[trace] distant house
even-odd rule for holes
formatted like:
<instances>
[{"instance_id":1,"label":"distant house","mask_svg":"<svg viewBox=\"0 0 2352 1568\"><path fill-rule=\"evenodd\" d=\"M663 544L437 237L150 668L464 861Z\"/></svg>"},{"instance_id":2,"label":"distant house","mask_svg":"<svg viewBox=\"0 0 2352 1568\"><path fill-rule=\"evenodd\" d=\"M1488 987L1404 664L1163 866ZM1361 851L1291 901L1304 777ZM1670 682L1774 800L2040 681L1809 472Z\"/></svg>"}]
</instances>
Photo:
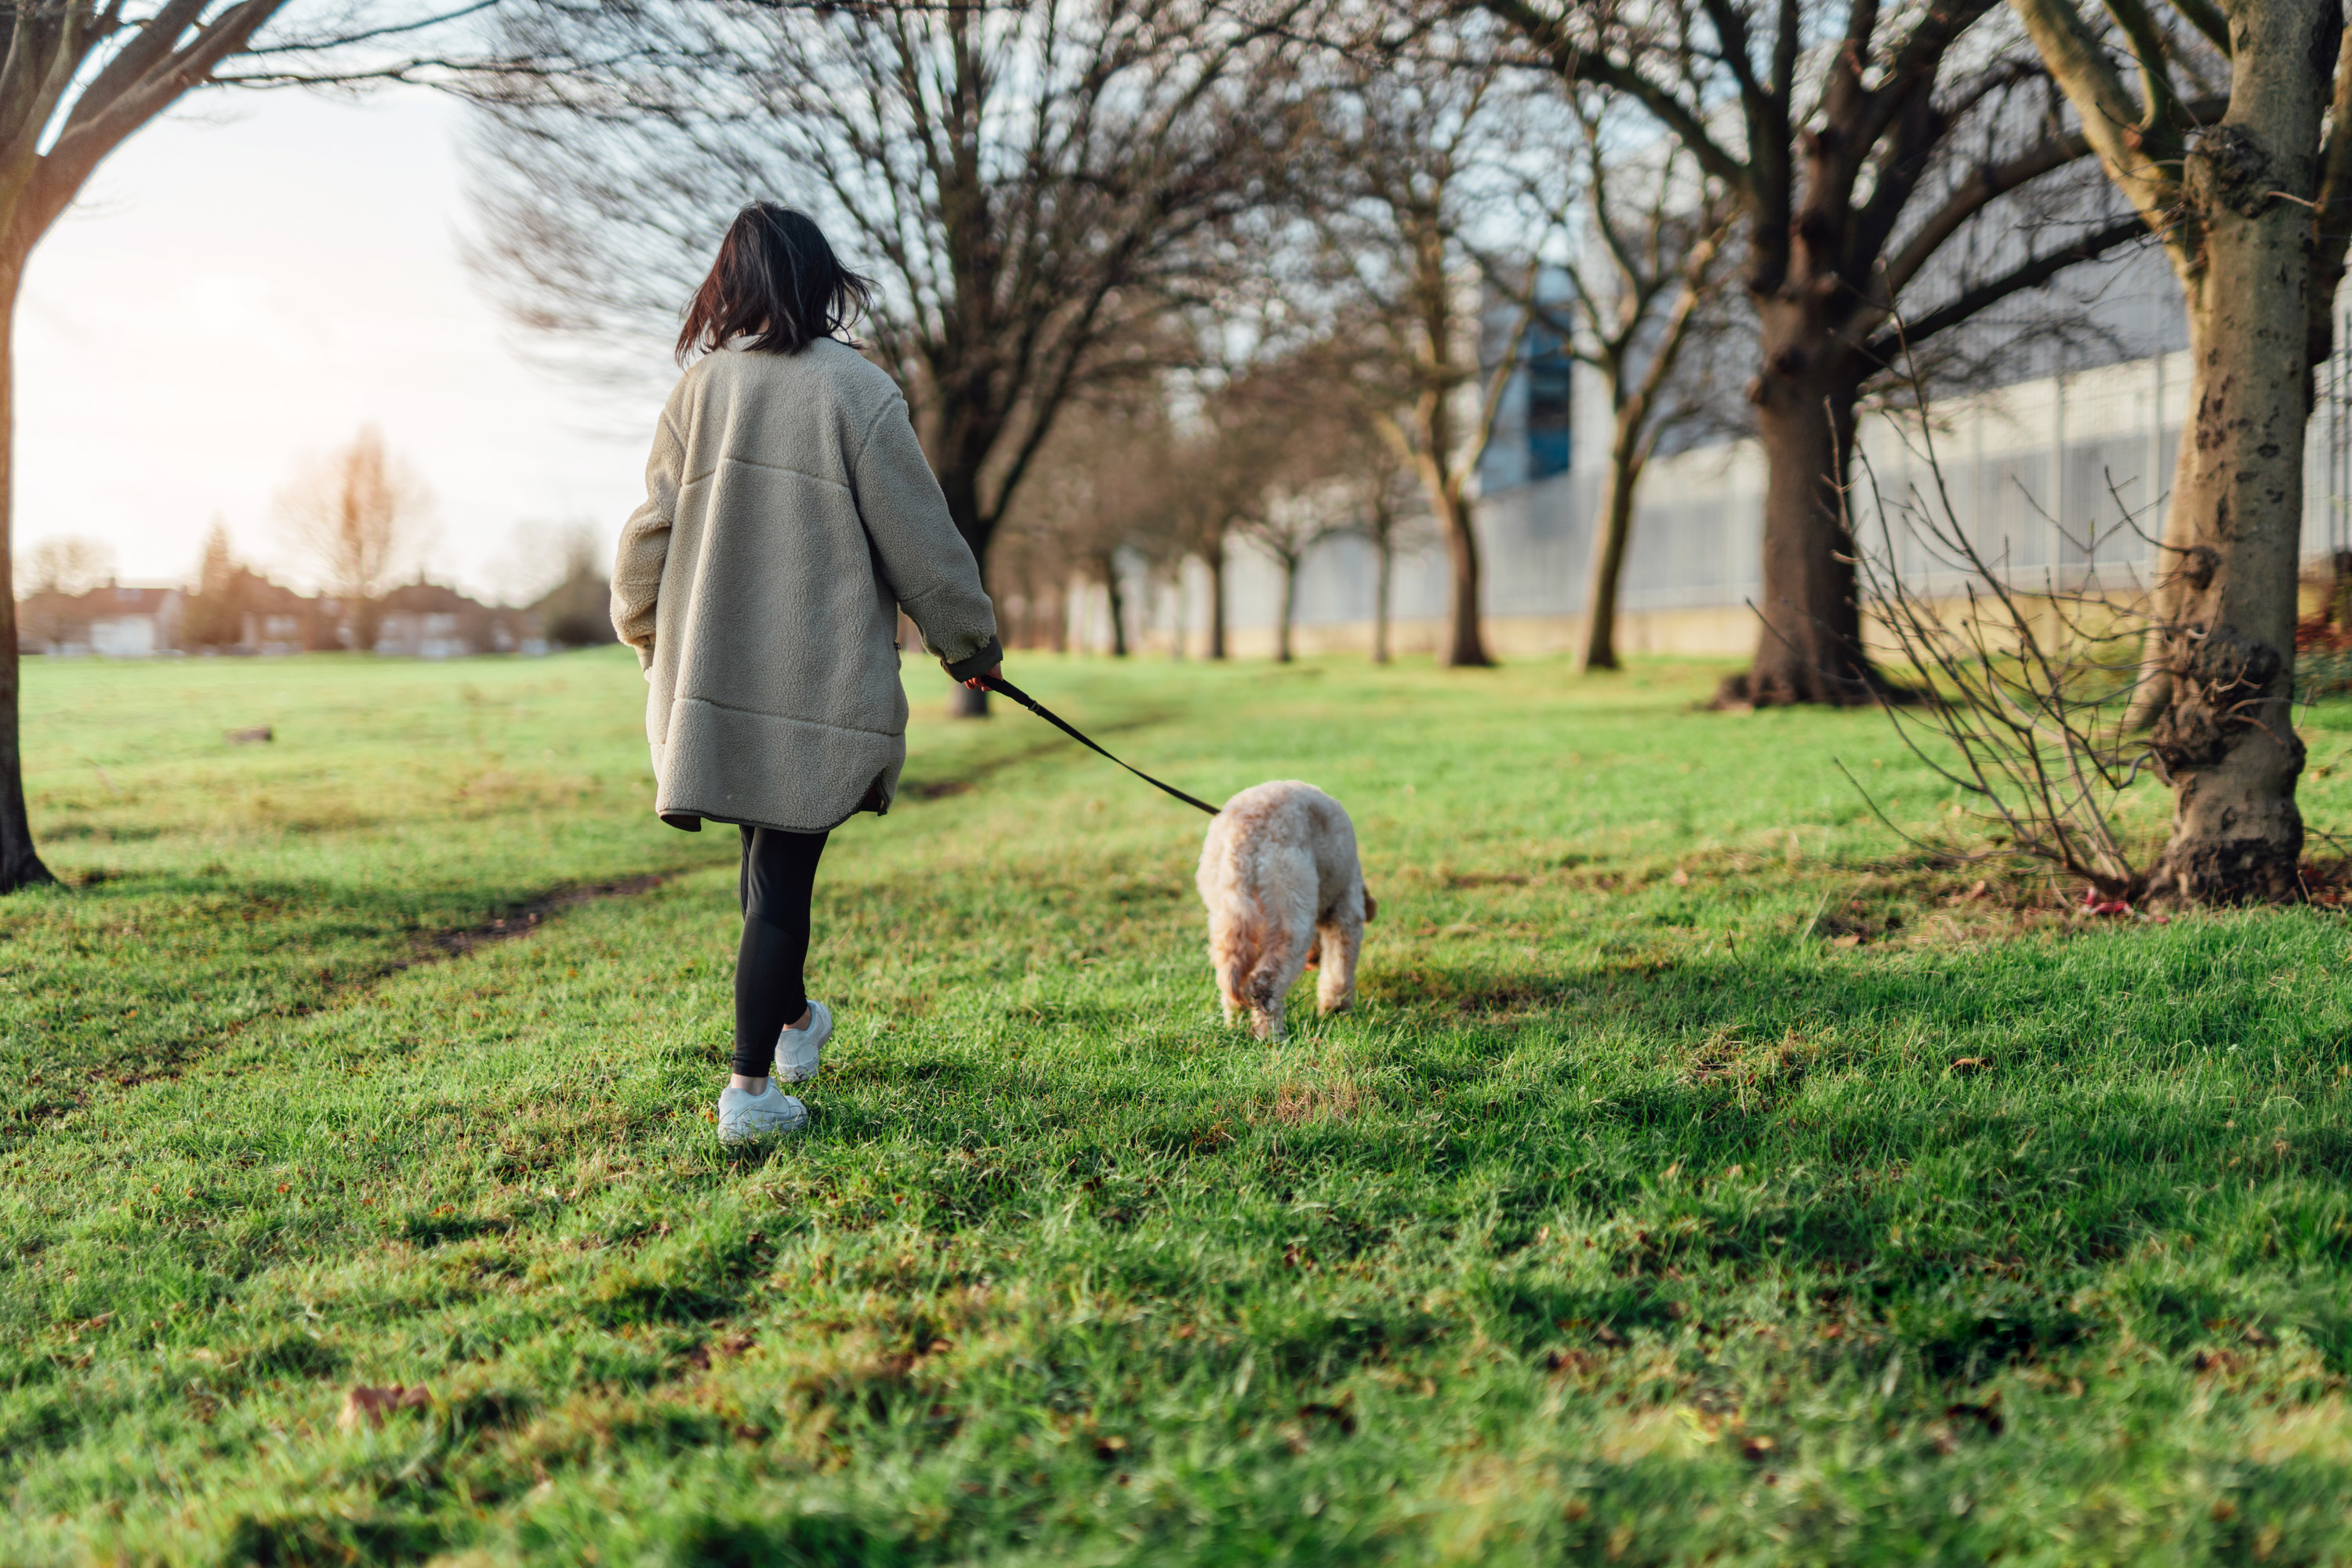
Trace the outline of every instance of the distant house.
<instances>
[{"instance_id":1,"label":"distant house","mask_svg":"<svg viewBox=\"0 0 2352 1568\"><path fill-rule=\"evenodd\" d=\"M238 568L227 599L234 613L219 618L236 628L235 641L224 645L235 652L257 655L282 655L349 647L350 636L346 605L336 598L303 595L247 569Z\"/></svg>"},{"instance_id":2,"label":"distant house","mask_svg":"<svg viewBox=\"0 0 2352 1568\"><path fill-rule=\"evenodd\" d=\"M144 658L178 648L185 597L178 588L133 587L111 581L80 595L67 595L52 591L36 592L18 604L18 652L64 657L93 655L114 658Z\"/></svg>"},{"instance_id":3,"label":"distant house","mask_svg":"<svg viewBox=\"0 0 2352 1568\"><path fill-rule=\"evenodd\" d=\"M369 646L377 654L436 659L495 653L544 654L551 647L611 639L602 580L572 584L529 608L487 605L448 586L419 580L393 589L372 605L331 595L304 595L246 567L224 562L202 590L129 586L112 583L79 595L38 591L17 602L19 652L27 655L142 658L180 650L252 655L285 655Z\"/></svg>"},{"instance_id":4,"label":"distant house","mask_svg":"<svg viewBox=\"0 0 2352 1568\"><path fill-rule=\"evenodd\" d=\"M421 581L393 589L381 603L374 652L436 659L478 654L544 650L535 615L528 611L484 605L449 587Z\"/></svg>"}]
</instances>

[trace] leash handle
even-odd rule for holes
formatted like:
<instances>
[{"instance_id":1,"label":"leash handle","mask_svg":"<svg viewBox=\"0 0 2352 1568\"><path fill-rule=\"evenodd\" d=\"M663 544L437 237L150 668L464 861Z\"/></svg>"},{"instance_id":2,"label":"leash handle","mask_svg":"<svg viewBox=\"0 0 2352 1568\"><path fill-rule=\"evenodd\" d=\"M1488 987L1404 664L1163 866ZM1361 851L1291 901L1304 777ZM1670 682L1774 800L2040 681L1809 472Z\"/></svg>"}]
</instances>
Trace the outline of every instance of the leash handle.
<instances>
[{"instance_id":1,"label":"leash handle","mask_svg":"<svg viewBox=\"0 0 2352 1568\"><path fill-rule=\"evenodd\" d=\"M1219 813L1217 808L1125 763L1048 710L1001 676L982 677L981 683L986 689L995 691L1015 701L1072 738L1147 783L1179 800L1213 816Z\"/></svg>"}]
</instances>

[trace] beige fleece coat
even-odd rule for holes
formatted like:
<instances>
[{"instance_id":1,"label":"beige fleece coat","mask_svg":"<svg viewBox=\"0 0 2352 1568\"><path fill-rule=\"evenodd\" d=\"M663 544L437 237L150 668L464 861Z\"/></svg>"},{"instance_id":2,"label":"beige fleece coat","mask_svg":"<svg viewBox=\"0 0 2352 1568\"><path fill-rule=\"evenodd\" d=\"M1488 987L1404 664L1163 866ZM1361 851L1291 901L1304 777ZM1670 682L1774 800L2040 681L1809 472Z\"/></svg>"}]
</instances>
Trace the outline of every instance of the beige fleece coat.
<instances>
[{"instance_id":1,"label":"beige fleece coat","mask_svg":"<svg viewBox=\"0 0 2352 1568\"><path fill-rule=\"evenodd\" d=\"M624 527L612 584L612 619L621 639L637 648L650 686L647 718L659 815L677 826L698 826L700 818L811 832L833 827L860 809L887 810L904 760L908 707L899 679L897 629L900 607L958 679L986 671L1001 658L992 608L890 378L845 344L824 339L792 355L724 349L703 356L681 378L663 410L647 469L647 499Z\"/></svg>"}]
</instances>

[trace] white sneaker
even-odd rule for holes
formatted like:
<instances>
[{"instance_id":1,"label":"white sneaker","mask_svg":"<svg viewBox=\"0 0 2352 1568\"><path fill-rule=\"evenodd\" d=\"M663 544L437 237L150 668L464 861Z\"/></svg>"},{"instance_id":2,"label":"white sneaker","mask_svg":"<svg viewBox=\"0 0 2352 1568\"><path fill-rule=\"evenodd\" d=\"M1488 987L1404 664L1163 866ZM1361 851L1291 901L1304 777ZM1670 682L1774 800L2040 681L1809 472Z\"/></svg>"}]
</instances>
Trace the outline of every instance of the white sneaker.
<instances>
[{"instance_id":1,"label":"white sneaker","mask_svg":"<svg viewBox=\"0 0 2352 1568\"><path fill-rule=\"evenodd\" d=\"M833 1028L832 1015L824 1004L811 999L808 1005L811 1016L808 1026L803 1029L786 1028L781 1032L776 1045L774 1078L788 1083L801 1083L814 1079L819 1069L821 1047L828 1040Z\"/></svg>"},{"instance_id":2,"label":"white sneaker","mask_svg":"<svg viewBox=\"0 0 2352 1568\"><path fill-rule=\"evenodd\" d=\"M771 1134L796 1132L804 1127L808 1120L808 1110L800 1100L782 1093L772 1079L764 1093L757 1096L731 1086L722 1089L718 1107L718 1126L720 1141L731 1143L746 1142Z\"/></svg>"}]
</instances>

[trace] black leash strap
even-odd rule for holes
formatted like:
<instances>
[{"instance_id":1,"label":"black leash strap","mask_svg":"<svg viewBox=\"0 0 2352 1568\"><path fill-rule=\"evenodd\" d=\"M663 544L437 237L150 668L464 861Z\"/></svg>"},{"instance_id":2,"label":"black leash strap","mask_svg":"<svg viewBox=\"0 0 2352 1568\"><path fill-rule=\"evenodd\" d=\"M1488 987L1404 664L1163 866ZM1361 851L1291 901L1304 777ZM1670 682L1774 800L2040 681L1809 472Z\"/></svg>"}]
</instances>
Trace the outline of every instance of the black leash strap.
<instances>
[{"instance_id":1,"label":"black leash strap","mask_svg":"<svg viewBox=\"0 0 2352 1568\"><path fill-rule=\"evenodd\" d=\"M1218 815L1217 808L1125 763L1040 704L1016 686L998 676L981 678L983 686L1015 701L1072 738L1163 792L1211 816Z\"/></svg>"}]
</instances>

